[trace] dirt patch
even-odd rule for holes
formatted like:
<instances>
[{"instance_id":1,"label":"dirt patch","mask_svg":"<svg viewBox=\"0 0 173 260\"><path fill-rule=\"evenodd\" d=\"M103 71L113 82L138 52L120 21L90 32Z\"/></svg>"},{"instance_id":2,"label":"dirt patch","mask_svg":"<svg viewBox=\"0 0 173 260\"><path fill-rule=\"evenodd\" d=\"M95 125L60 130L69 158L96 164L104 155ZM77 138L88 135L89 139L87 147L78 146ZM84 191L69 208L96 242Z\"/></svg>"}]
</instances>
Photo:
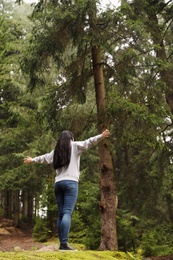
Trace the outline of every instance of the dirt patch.
<instances>
[{"instance_id":1,"label":"dirt patch","mask_svg":"<svg viewBox=\"0 0 173 260\"><path fill-rule=\"evenodd\" d=\"M5 229L5 231L1 227L0 232L0 251L12 251L17 250L15 251L26 250L32 250L39 249L43 247L43 244L38 242L35 242L31 235L32 234L27 234L24 232L18 229L13 230L13 232L11 232Z\"/></svg>"},{"instance_id":2,"label":"dirt patch","mask_svg":"<svg viewBox=\"0 0 173 260\"><path fill-rule=\"evenodd\" d=\"M13 251L32 250L38 250L42 248L45 248L44 252L45 250L46 252L46 247L44 243L34 241L34 239L32 237L32 227L28 225L23 225L22 228L17 228L13 226L12 221L13 220L5 219L0 219L0 251ZM56 249L57 249L58 244L58 240L57 242Z\"/></svg>"}]
</instances>

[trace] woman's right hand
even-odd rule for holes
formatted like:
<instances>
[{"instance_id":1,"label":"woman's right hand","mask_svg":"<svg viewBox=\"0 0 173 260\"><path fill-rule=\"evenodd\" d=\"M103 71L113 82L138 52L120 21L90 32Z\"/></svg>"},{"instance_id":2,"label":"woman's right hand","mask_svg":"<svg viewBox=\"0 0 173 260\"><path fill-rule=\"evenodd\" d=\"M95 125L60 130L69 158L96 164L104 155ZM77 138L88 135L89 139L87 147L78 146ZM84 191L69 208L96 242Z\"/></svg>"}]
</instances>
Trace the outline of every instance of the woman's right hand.
<instances>
[{"instance_id":1,"label":"woman's right hand","mask_svg":"<svg viewBox=\"0 0 173 260\"><path fill-rule=\"evenodd\" d=\"M27 164L32 163L32 158L28 156L25 158L24 159L24 163Z\"/></svg>"}]
</instances>

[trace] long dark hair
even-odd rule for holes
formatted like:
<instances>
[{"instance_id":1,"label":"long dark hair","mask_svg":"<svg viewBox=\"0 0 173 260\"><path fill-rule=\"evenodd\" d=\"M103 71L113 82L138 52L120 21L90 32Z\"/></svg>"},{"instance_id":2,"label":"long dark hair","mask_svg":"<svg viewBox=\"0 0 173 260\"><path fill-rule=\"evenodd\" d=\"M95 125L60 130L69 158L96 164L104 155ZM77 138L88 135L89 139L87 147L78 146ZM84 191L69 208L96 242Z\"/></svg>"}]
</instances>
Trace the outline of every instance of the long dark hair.
<instances>
[{"instance_id":1,"label":"long dark hair","mask_svg":"<svg viewBox=\"0 0 173 260\"><path fill-rule=\"evenodd\" d=\"M73 135L70 131L66 130L60 134L60 135L57 141L57 143L54 150L53 165L53 166L55 170L69 165L71 156L71 140L73 140Z\"/></svg>"}]
</instances>

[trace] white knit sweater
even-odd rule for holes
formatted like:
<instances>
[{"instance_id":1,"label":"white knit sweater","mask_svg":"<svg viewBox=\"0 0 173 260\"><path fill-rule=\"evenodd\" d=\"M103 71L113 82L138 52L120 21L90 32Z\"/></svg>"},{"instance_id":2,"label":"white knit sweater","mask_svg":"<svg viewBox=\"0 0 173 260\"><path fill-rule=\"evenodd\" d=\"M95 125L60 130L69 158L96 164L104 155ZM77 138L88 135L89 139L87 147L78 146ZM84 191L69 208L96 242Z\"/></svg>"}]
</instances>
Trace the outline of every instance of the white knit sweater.
<instances>
[{"instance_id":1,"label":"white knit sweater","mask_svg":"<svg viewBox=\"0 0 173 260\"><path fill-rule=\"evenodd\" d=\"M95 136L88 139L84 141L72 141L71 144L71 158L68 167L62 167L61 169L57 169L56 171L55 182L58 182L64 180L70 180L78 182L79 181L80 173L80 157L83 151L84 151L95 145L101 140L102 140L102 134ZM49 153L36 157L35 157L31 160L36 163L43 163L52 164L53 162L53 160L54 150Z\"/></svg>"}]
</instances>

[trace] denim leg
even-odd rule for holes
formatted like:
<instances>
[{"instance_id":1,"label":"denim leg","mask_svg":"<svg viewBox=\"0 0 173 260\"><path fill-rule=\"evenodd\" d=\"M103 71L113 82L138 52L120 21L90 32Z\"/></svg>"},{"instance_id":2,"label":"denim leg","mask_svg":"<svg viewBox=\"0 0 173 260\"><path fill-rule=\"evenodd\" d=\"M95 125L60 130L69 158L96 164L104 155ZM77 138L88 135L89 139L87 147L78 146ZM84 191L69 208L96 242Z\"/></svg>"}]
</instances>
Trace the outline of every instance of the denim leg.
<instances>
[{"instance_id":1,"label":"denim leg","mask_svg":"<svg viewBox=\"0 0 173 260\"><path fill-rule=\"evenodd\" d=\"M68 238L71 224L71 218L76 202L78 194L78 183L74 181L73 181L63 180L65 181L56 182L55 185L55 192L56 200L58 207L58 216L57 225L60 242L62 244L64 244L68 242Z\"/></svg>"},{"instance_id":2,"label":"denim leg","mask_svg":"<svg viewBox=\"0 0 173 260\"><path fill-rule=\"evenodd\" d=\"M63 215L63 210L64 198L63 191L61 191L60 188L56 196L56 200L58 207L58 212L57 225L58 233L60 241L61 241L61 223Z\"/></svg>"}]
</instances>

